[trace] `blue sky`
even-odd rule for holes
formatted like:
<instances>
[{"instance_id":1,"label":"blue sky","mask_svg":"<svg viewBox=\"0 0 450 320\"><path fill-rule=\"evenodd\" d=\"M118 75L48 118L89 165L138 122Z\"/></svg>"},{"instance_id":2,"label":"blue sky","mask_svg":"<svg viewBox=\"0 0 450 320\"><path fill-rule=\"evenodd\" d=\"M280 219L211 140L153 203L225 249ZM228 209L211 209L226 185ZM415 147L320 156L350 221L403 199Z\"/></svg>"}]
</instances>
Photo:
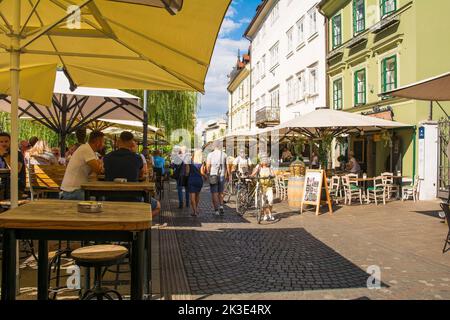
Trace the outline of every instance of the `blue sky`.
<instances>
[{"instance_id":1,"label":"blue sky","mask_svg":"<svg viewBox=\"0 0 450 320\"><path fill-rule=\"evenodd\" d=\"M201 109L197 115L197 131L201 130L207 122L207 121L223 117L227 110L228 96L226 88L228 81L227 75L229 74L237 59L237 53L239 48L243 54L248 51L249 42L245 39L242 36L249 23L253 17L257 6L262 0L233 0L222 26L216 45L208 74L206 80L205 88L206 92L201 98Z\"/></svg>"}]
</instances>

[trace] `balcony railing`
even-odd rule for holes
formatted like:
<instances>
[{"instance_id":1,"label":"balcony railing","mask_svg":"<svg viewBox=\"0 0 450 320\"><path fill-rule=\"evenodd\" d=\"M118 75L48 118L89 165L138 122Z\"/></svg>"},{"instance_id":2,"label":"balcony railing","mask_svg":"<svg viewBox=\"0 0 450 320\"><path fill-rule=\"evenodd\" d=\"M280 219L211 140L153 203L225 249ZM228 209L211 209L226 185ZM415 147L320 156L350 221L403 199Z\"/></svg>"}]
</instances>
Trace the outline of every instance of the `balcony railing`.
<instances>
[{"instance_id":1,"label":"balcony railing","mask_svg":"<svg viewBox=\"0 0 450 320\"><path fill-rule=\"evenodd\" d=\"M279 107L267 106L269 107L264 107L256 111L256 126L260 128L263 128L273 126L280 124L280 109Z\"/></svg>"}]
</instances>

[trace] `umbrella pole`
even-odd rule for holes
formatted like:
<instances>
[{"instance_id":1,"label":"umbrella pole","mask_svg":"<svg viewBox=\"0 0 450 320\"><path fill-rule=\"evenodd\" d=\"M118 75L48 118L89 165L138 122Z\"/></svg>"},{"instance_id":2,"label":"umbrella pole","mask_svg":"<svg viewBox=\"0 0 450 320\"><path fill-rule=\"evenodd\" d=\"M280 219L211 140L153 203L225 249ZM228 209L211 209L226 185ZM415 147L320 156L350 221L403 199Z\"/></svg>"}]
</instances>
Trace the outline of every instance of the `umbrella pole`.
<instances>
[{"instance_id":1,"label":"umbrella pole","mask_svg":"<svg viewBox=\"0 0 450 320\"><path fill-rule=\"evenodd\" d=\"M12 20L13 34L11 38L11 45L12 49L10 53L10 64L11 112L11 145L10 149L11 157L11 171L10 192L11 208L14 208L18 206L18 149L19 151L18 140L19 136L18 131L18 124L19 120L18 115L19 89L20 56L20 39L19 35L20 31L20 0L16 1L13 1L13 9Z\"/></svg>"},{"instance_id":2,"label":"umbrella pole","mask_svg":"<svg viewBox=\"0 0 450 320\"><path fill-rule=\"evenodd\" d=\"M148 155L148 107L148 100L147 102L148 96L148 91L144 89L144 99L143 126L143 142L142 140L143 148L143 154L147 159Z\"/></svg>"}]
</instances>

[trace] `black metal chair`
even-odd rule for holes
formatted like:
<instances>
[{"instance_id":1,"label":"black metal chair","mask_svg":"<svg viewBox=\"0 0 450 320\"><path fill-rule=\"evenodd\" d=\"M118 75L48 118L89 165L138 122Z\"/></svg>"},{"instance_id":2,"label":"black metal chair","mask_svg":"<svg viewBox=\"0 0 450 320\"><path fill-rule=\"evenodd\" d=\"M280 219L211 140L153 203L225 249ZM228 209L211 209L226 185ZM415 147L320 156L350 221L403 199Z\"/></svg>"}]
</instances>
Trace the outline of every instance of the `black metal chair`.
<instances>
[{"instance_id":1,"label":"black metal chair","mask_svg":"<svg viewBox=\"0 0 450 320\"><path fill-rule=\"evenodd\" d=\"M160 168L154 168L155 178L155 182L156 192L158 195L159 196L159 200L162 200L164 197L164 177L162 173L162 169Z\"/></svg>"},{"instance_id":2,"label":"black metal chair","mask_svg":"<svg viewBox=\"0 0 450 320\"><path fill-rule=\"evenodd\" d=\"M447 253L446 252L448 248L446 247L450 245L450 204L448 203L441 203L440 205L444 212L446 217L446 222L449 229L447 236L445 240L444 248L443 249L443 253Z\"/></svg>"},{"instance_id":3,"label":"black metal chair","mask_svg":"<svg viewBox=\"0 0 450 320\"><path fill-rule=\"evenodd\" d=\"M120 300L122 300L122 296L117 291L106 288L102 286L102 279L103 275L102 268L113 266L121 263L128 254L128 249L122 246L114 245L94 245L77 249L72 252L72 257L78 266L90 268L94 268L95 272L94 280L95 284L93 288L86 291L81 298L81 300L91 300L95 298L98 300L102 300L105 298L109 300L113 300L111 294L113 294Z\"/></svg>"}]
</instances>

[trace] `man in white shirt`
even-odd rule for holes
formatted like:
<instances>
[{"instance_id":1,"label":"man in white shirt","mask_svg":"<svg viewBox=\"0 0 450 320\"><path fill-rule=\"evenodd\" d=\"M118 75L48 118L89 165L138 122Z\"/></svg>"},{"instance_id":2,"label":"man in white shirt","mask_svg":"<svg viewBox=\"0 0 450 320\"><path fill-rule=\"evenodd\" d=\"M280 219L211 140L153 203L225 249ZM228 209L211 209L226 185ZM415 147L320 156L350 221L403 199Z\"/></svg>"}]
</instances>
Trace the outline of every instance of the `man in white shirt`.
<instances>
[{"instance_id":1,"label":"man in white shirt","mask_svg":"<svg viewBox=\"0 0 450 320\"><path fill-rule=\"evenodd\" d=\"M206 171L209 175L210 189L212 196L212 200L216 216L217 215L223 215L224 211L223 204L223 195L225 184L225 180L227 180L229 176L228 168L227 163L227 155L221 150L221 146L219 142L216 142L214 146L215 150L208 155L207 160L206 167ZM216 183L211 183L213 181Z\"/></svg>"},{"instance_id":2,"label":"man in white shirt","mask_svg":"<svg viewBox=\"0 0 450 320\"><path fill-rule=\"evenodd\" d=\"M238 172L242 175L246 175L251 172L250 168L252 164L251 160L245 156L245 151L241 149L239 153L239 156L234 160L233 165L233 170Z\"/></svg>"},{"instance_id":3,"label":"man in white shirt","mask_svg":"<svg viewBox=\"0 0 450 320\"><path fill-rule=\"evenodd\" d=\"M81 184L88 182L89 175L93 172L97 174L103 173L103 165L95 153L103 149L104 145L104 133L97 131L93 131L90 135L88 143L79 146L72 156L67 166L61 186L62 193L61 194L61 199L68 200L84 200L84 192L81 188Z\"/></svg>"}]
</instances>

